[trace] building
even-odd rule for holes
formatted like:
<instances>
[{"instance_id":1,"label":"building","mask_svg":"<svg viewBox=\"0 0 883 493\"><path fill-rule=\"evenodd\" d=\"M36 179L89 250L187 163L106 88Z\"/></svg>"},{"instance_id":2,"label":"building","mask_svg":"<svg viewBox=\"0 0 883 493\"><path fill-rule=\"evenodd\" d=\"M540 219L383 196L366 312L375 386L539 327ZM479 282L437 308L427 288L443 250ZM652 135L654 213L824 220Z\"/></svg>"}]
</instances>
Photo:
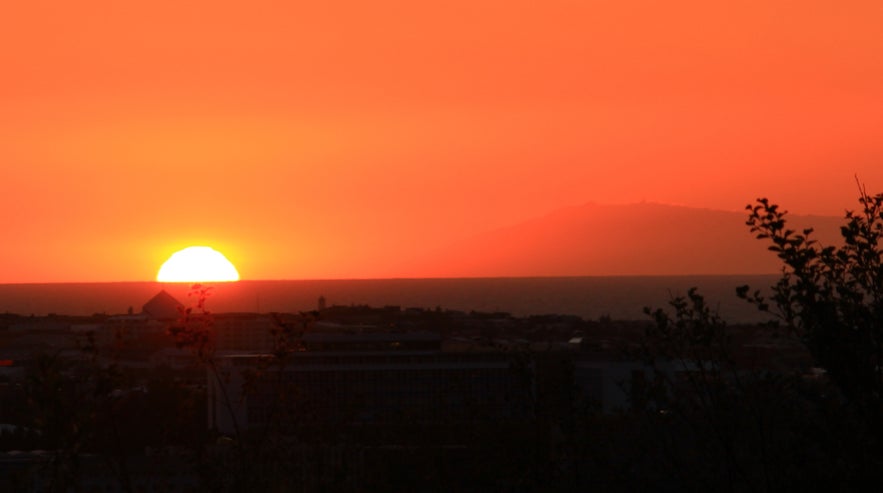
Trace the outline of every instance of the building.
<instances>
[{"instance_id":1,"label":"building","mask_svg":"<svg viewBox=\"0 0 883 493\"><path fill-rule=\"evenodd\" d=\"M303 337L306 350L293 353L279 366L268 368L269 358L256 354L223 355L218 362L218 377L209 370L209 427L228 433L271 425L274 419L301 423L318 421L346 424L390 425L395 424L465 424L486 421L502 422L527 420L532 414L532 384L530 364L517 355L499 352L483 353L444 353L440 351L441 338L436 334L421 332L363 332L359 333L310 333ZM263 378L251 378L260 372Z\"/></svg>"}]
</instances>

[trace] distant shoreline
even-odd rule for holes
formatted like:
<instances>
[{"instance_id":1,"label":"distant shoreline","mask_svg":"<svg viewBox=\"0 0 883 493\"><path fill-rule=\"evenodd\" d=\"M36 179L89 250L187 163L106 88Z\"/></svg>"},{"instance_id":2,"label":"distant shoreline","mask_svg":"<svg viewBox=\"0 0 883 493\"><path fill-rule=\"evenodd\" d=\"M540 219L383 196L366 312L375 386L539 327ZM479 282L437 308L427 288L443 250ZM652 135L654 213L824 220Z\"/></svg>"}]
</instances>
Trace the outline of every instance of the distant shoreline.
<instances>
[{"instance_id":1,"label":"distant shoreline","mask_svg":"<svg viewBox=\"0 0 883 493\"><path fill-rule=\"evenodd\" d=\"M473 280L497 280L520 279L532 280L561 279L606 279L635 278L640 279L647 278L651 279L658 278L738 278L775 276L779 273L748 273L744 274L633 274L611 275L572 275L500 276L431 277L374 277L334 278L312 278L290 279L275 278L271 279L242 279L238 281L206 282L163 282L152 280L76 281L20 282L12 282L0 283L0 286L34 286L59 285L123 284L138 284L177 285L209 284L225 285L230 284L259 282L263 283L292 282L332 282L355 281L450 281Z\"/></svg>"},{"instance_id":2,"label":"distant shoreline","mask_svg":"<svg viewBox=\"0 0 883 493\"><path fill-rule=\"evenodd\" d=\"M746 303L735 296L736 286L747 284L754 289L765 289L773 284L778 275L691 276L608 276L473 278L313 280L274 280L211 284L213 293L208 302L209 309L216 312L295 312L315 309L320 295L329 304L436 308L465 311L506 312L519 316L550 314L574 315L589 319L607 316L622 320L646 319L643 307L664 307L673 296L685 295L689 288L696 286L712 305L717 307L724 319L732 323L767 320ZM67 315L120 314L132 309L136 314L144 303L163 289L186 305L191 285L187 283L163 283L143 282L0 284L0 312L30 315L62 314Z\"/></svg>"}]
</instances>

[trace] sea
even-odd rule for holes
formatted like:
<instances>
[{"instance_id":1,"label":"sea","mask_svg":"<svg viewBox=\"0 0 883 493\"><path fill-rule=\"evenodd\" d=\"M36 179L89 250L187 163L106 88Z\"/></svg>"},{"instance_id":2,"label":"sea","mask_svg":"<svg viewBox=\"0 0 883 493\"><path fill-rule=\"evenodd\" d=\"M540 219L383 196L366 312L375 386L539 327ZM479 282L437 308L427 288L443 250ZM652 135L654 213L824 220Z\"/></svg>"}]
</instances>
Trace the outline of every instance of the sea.
<instances>
[{"instance_id":1,"label":"sea","mask_svg":"<svg viewBox=\"0 0 883 493\"><path fill-rule=\"evenodd\" d=\"M207 284L211 292L206 307L213 312L298 312L316 309L321 296L328 305L362 305L486 312L506 312L516 316L555 314L575 315L589 320L607 316L615 320L647 320L644 308L665 308L674 297L686 295L693 286L728 323L753 323L768 320L769 316L761 313L736 296L736 286L745 285L765 291L776 282L777 275L747 275L743 276L648 276L410 279L300 280L248 280L230 283ZM78 315L139 313L146 302L164 289L184 305L193 304L192 285L186 283L130 282L96 283L0 284L0 313L41 316L50 314Z\"/></svg>"}]
</instances>

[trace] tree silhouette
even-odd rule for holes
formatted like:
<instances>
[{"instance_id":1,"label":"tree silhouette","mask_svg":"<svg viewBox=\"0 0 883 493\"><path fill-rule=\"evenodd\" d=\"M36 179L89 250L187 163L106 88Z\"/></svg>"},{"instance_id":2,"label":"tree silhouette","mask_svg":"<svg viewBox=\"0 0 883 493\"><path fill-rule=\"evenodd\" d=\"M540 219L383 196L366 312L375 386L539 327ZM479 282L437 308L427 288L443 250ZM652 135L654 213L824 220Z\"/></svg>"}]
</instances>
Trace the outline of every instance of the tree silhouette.
<instances>
[{"instance_id":1,"label":"tree silhouette","mask_svg":"<svg viewBox=\"0 0 883 493\"><path fill-rule=\"evenodd\" d=\"M782 275L767 293L741 285L736 293L774 319L763 327L728 328L695 290L670 302L669 309L646 310L655 322L648 328L642 349L642 358L652 369L653 378L632 389L634 410L645 412L646 419L640 428L645 455L654 458L639 465L645 477L655 477L654 483L674 485L679 489L714 489L735 491L828 490L853 490L877 476L883 464L883 253L883 194L871 196L860 186L860 211L847 211L839 245L822 245L812 237L813 229L789 230L787 212L763 197L747 207L747 224L758 239L766 241L782 262ZM747 364L738 354L749 354L734 338L746 341L754 339L801 341L812 364L823 372L805 372L806 368Z\"/></svg>"},{"instance_id":2,"label":"tree silhouette","mask_svg":"<svg viewBox=\"0 0 883 493\"><path fill-rule=\"evenodd\" d=\"M823 382L831 385L812 398L813 410L825 418L804 431L815 435L815 446L825 451L832 460L826 465L843 473L839 487L875 478L883 464L883 329L883 253L880 242L883 237L883 194L869 195L860 184L860 211L847 211L841 231L842 245L822 245L812 238L812 228L797 232L787 227L787 212L763 198L748 206L749 216L746 224L757 237L770 243L769 249L777 254L783 264L782 275L767 296L744 285L737 289L737 294L777 318L776 325L802 341L810 354L814 365L824 371Z\"/></svg>"},{"instance_id":3,"label":"tree silhouette","mask_svg":"<svg viewBox=\"0 0 883 493\"><path fill-rule=\"evenodd\" d=\"M786 212L766 199L758 199L757 204L748 206L749 216L747 223L758 238L771 242L769 249L775 252L784 264L782 276L772 288L772 294L769 300L758 291L751 293L746 285L738 289L738 295L777 317L785 329L798 336L805 343L817 366L824 369L849 402L866 413L868 418L880 416L883 399L883 254L880 243L883 232L883 194L871 196L860 186L860 212L846 212L846 224L841 227L843 246L823 246L812 238L812 229L806 229L799 233L787 228Z\"/></svg>"}]
</instances>

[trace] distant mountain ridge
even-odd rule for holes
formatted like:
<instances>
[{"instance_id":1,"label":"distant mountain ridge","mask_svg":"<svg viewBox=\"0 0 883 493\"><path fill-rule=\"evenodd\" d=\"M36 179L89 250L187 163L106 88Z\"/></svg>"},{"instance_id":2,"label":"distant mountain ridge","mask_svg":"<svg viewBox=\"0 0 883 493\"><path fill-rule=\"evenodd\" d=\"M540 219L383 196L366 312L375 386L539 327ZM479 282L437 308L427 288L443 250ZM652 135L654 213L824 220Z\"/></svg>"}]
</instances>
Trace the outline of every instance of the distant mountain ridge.
<instances>
[{"instance_id":1,"label":"distant mountain ridge","mask_svg":"<svg viewBox=\"0 0 883 493\"><path fill-rule=\"evenodd\" d=\"M426 257L414 266L414 272L423 277L569 276L770 274L780 272L781 266L775 254L767 250L768 244L755 238L746 224L747 212L735 212L651 203L620 205L588 204L566 208L509 227L489 232L450 246ZM789 228L797 230L813 226L813 236L824 244L839 244L839 229L842 217L788 215Z\"/></svg>"}]
</instances>

